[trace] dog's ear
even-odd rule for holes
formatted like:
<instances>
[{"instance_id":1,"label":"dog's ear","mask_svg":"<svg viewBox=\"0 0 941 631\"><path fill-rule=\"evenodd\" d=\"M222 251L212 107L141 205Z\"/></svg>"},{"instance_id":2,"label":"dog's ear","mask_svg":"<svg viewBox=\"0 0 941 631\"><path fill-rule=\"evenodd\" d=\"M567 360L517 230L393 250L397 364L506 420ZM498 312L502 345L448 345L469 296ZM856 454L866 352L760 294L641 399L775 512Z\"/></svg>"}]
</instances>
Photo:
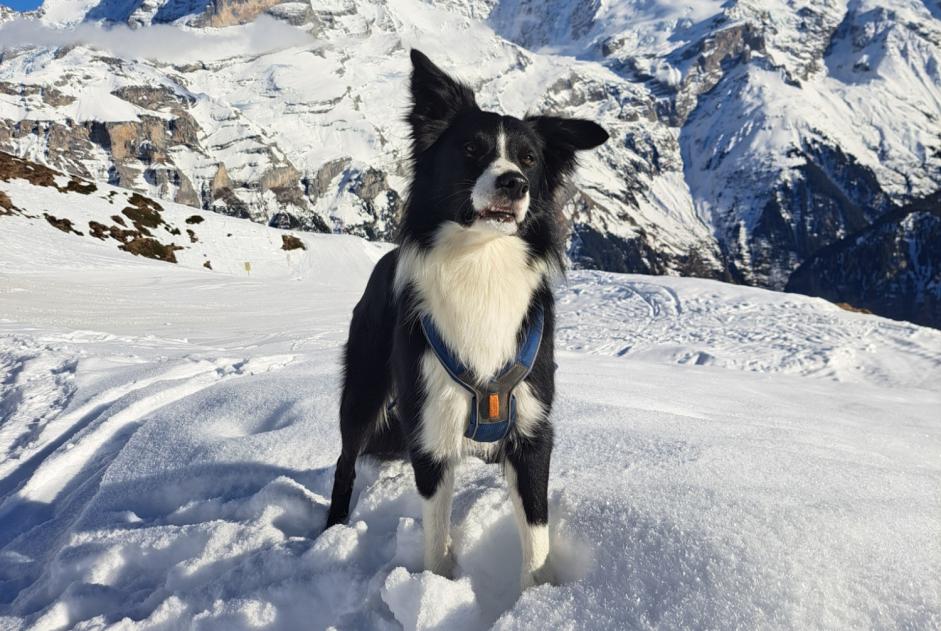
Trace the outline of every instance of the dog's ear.
<instances>
[{"instance_id":1,"label":"dog's ear","mask_svg":"<svg viewBox=\"0 0 941 631\"><path fill-rule=\"evenodd\" d=\"M532 116L525 119L543 140L545 157L548 165L561 173L571 172L575 165L575 152L595 148L608 140L609 135L602 127L589 120L548 116Z\"/></svg>"},{"instance_id":2,"label":"dog's ear","mask_svg":"<svg viewBox=\"0 0 941 631\"><path fill-rule=\"evenodd\" d=\"M431 62L429 58L416 49L412 49L410 55L413 68L411 80L412 109L408 117L408 121L412 128L412 134L416 155L424 151L437 140L457 114L464 110L477 108L473 91L467 86L455 80Z\"/></svg>"}]
</instances>

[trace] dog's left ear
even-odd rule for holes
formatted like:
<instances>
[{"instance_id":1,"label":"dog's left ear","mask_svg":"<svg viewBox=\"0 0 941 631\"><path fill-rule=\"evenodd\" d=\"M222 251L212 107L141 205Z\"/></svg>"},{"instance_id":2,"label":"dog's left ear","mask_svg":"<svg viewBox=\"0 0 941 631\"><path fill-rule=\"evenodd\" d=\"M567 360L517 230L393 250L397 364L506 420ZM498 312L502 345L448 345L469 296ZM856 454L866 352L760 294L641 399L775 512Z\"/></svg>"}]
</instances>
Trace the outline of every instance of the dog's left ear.
<instances>
[{"instance_id":1,"label":"dog's left ear","mask_svg":"<svg viewBox=\"0 0 941 631\"><path fill-rule=\"evenodd\" d=\"M545 144L544 152L547 162L561 172L569 172L575 165L575 152L595 148L608 140L609 134L600 126L590 120L549 116L532 116L525 119L542 139Z\"/></svg>"},{"instance_id":2,"label":"dog's left ear","mask_svg":"<svg viewBox=\"0 0 941 631\"><path fill-rule=\"evenodd\" d=\"M477 108L473 91L467 86L455 80L438 67L426 56L413 48L410 55L413 66L411 78L411 90L413 105L408 120L412 128L415 154L420 154L433 144L447 128L455 116L462 111Z\"/></svg>"}]
</instances>

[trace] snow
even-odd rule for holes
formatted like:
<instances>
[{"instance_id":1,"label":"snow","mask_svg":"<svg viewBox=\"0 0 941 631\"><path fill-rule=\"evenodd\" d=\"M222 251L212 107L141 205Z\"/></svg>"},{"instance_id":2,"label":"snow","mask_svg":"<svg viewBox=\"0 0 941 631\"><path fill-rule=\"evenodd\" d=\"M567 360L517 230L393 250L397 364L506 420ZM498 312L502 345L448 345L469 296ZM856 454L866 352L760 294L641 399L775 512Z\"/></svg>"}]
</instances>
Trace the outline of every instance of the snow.
<instances>
[{"instance_id":1,"label":"snow","mask_svg":"<svg viewBox=\"0 0 941 631\"><path fill-rule=\"evenodd\" d=\"M133 257L105 241L58 231L40 217L0 216L0 627L12 629L208 629L212 628L531 629L534 620L547 629L692 628L937 628L941 623L941 516L936 509L941 472L941 332L846 311L819 300L702 280L575 272L558 289L558 393L553 415L557 433L550 485L552 559L560 583L519 592L520 548L505 484L497 467L469 459L458 471L453 515L456 576L452 581L421 571L421 507L408 464L360 462L350 522L321 535L338 447L339 357L350 313L372 265L387 247L351 237L303 234L306 251L280 251L281 231L204 212L197 243L179 253L179 265ZM122 208L107 202L111 186L84 196L12 181L0 185L20 209L71 218L79 229ZM166 203L162 216L174 226L194 210ZM204 254L212 258L213 271L201 268Z\"/></svg>"},{"instance_id":2,"label":"snow","mask_svg":"<svg viewBox=\"0 0 941 631\"><path fill-rule=\"evenodd\" d=\"M665 363L720 366L753 372L804 375L884 386L910 386L928 388L936 386L938 357L934 349L938 339L938 332L911 324L847 312L825 300L793 294L776 296L775 301L768 301L764 290L685 278L661 278L582 271L572 271L558 301L562 322L557 328L557 339L564 349ZM894 350L905 346L914 352L899 354Z\"/></svg>"},{"instance_id":3,"label":"snow","mask_svg":"<svg viewBox=\"0 0 941 631\"><path fill-rule=\"evenodd\" d=\"M428 572L412 575L403 567L396 567L388 576L381 591L382 598L405 631L413 631L419 629L437 629L472 630L481 628L480 614L472 584L469 578L449 580Z\"/></svg>"},{"instance_id":4,"label":"snow","mask_svg":"<svg viewBox=\"0 0 941 631\"><path fill-rule=\"evenodd\" d=\"M65 2L58 0L44 0L42 7L42 20L46 23L56 25L73 24L81 21L86 13L99 3L99 0L69 0Z\"/></svg>"}]
</instances>

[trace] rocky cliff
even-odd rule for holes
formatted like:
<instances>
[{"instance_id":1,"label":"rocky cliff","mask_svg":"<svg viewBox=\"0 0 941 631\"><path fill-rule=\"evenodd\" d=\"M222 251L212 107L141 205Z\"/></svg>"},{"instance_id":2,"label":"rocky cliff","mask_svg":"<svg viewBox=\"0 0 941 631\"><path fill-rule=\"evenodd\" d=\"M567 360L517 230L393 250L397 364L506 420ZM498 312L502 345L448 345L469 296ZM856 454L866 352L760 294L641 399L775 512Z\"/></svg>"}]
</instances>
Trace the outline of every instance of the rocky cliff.
<instances>
[{"instance_id":1,"label":"rocky cliff","mask_svg":"<svg viewBox=\"0 0 941 631\"><path fill-rule=\"evenodd\" d=\"M820 249L792 274L786 287L787 291L817 296L871 311L893 318L941 328L941 194L936 194L885 214L873 223L847 237Z\"/></svg>"}]
</instances>

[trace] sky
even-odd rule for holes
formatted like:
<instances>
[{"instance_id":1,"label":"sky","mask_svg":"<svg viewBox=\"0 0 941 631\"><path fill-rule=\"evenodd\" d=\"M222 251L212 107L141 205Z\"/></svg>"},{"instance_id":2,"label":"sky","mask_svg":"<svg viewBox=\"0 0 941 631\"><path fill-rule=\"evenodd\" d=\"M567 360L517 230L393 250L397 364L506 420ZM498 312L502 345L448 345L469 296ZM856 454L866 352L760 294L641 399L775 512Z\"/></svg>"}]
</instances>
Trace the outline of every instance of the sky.
<instances>
[{"instance_id":1,"label":"sky","mask_svg":"<svg viewBox=\"0 0 941 631\"><path fill-rule=\"evenodd\" d=\"M8 6L20 11L32 10L42 4L42 0L0 0L0 4Z\"/></svg>"}]
</instances>

